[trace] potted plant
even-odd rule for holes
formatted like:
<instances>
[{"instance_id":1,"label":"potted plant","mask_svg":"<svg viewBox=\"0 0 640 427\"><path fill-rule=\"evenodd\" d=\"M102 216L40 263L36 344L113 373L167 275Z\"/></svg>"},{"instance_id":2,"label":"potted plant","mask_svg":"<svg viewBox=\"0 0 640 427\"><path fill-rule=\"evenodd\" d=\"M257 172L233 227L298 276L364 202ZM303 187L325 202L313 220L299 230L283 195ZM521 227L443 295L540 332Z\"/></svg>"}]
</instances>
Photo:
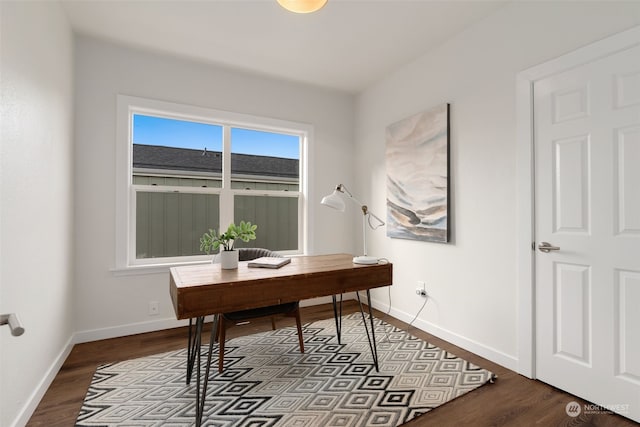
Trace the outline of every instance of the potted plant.
<instances>
[{"instance_id":1,"label":"potted plant","mask_svg":"<svg viewBox=\"0 0 640 427\"><path fill-rule=\"evenodd\" d=\"M221 269L235 269L238 265L238 253L234 248L234 240L239 239L245 242L256 239L255 231L258 227L250 222L241 221L239 225L231 223L226 232L221 233L211 229L200 238L200 250L210 254L211 251L220 249L221 265Z\"/></svg>"}]
</instances>

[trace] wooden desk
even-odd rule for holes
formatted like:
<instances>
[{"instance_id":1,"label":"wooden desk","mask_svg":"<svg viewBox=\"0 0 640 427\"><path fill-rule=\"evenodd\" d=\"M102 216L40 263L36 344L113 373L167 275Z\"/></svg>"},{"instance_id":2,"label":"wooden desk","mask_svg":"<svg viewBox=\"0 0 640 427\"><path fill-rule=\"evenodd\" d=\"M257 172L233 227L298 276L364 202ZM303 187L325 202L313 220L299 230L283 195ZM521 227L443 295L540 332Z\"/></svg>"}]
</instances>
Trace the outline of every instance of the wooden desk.
<instances>
[{"instance_id":1,"label":"wooden desk","mask_svg":"<svg viewBox=\"0 0 640 427\"><path fill-rule=\"evenodd\" d=\"M240 262L237 270L222 270L219 264L212 264L176 267L171 268L170 283L170 293L177 319L195 318L202 316L267 306L324 296L328 296L392 285L392 264L363 265L353 264L352 255L344 254L328 255L293 257L290 263L278 269L258 268L249 268L246 262Z\"/></svg>"},{"instance_id":2,"label":"wooden desk","mask_svg":"<svg viewBox=\"0 0 640 427\"><path fill-rule=\"evenodd\" d=\"M192 343L190 326L189 347L195 351L189 351L187 381L189 381L193 365L197 356L196 427L201 425L211 362L212 347L215 340L215 324L212 330L202 391L200 396L201 336L204 316L267 306L325 296L333 296L337 333L340 340L340 326L336 309L336 295L356 291L366 290L368 299L371 335L367 332L374 362L377 370L377 355L370 302L369 289L392 285L392 264L360 265L352 263L353 256L345 254L293 257L290 263L278 269L258 268L249 268L246 262L240 262L237 270L222 270L219 264L174 267L170 269L170 293L177 319L197 318L195 337ZM360 310L364 319L366 319L360 303Z\"/></svg>"}]
</instances>

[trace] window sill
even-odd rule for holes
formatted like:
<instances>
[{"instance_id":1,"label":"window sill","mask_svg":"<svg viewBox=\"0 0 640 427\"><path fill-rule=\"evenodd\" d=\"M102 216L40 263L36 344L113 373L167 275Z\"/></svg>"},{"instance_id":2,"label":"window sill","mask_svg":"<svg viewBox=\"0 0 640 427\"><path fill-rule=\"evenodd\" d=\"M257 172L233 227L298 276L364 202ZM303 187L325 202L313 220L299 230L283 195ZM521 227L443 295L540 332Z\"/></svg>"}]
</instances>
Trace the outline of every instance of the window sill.
<instances>
[{"instance_id":1,"label":"window sill","mask_svg":"<svg viewBox=\"0 0 640 427\"><path fill-rule=\"evenodd\" d=\"M211 260L207 260L203 261L181 262L156 264L134 265L123 267L116 267L109 270L115 277L143 275L168 273L171 267L190 265L195 265L211 263Z\"/></svg>"},{"instance_id":2,"label":"window sill","mask_svg":"<svg viewBox=\"0 0 640 427\"><path fill-rule=\"evenodd\" d=\"M115 277L159 274L168 273L170 268L172 267L207 264L212 262L212 256L215 263L219 263L220 261L215 253L207 256L206 259L200 259L189 261L182 261L176 260L153 264L145 264L131 265L123 267L114 267L109 270ZM278 251L279 254L286 257L302 256L305 254L294 250L288 251Z\"/></svg>"}]
</instances>

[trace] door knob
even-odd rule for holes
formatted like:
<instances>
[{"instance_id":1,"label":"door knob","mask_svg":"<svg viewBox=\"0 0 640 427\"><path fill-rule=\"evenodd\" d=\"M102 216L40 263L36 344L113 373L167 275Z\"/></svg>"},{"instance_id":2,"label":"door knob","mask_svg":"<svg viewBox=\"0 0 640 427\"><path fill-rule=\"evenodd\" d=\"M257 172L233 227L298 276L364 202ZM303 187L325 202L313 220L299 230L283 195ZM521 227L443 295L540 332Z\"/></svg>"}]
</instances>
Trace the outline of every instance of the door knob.
<instances>
[{"instance_id":1,"label":"door knob","mask_svg":"<svg viewBox=\"0 0 640 427\"><path fill-rule=\"evenodd\" d=\"M547 242L541 242L538 247L538 248L541 252L548 253L551 251L556 251L560 250L560 247L554 246Z\"/></svg>"}]
</instances>

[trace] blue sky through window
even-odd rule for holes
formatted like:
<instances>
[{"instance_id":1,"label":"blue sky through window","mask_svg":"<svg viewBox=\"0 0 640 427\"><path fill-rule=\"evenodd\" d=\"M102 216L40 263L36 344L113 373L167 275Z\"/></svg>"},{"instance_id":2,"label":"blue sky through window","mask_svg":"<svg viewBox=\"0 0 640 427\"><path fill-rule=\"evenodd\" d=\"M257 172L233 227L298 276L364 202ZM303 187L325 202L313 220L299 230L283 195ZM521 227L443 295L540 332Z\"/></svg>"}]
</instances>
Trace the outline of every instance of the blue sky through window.
<instances>
[{"instance_id":1,"label":"blue sky through window","mask_svg":"<svg viewBox=\"0 0 640 427\"><path fill-rule=\"evenodd\" d=\"M193 149L213 151L222 151L222 126L150 116L134 114L133 127L133 144L140 144ZM299 137L290 135L237 128L231 128L232 153L259 155L299 159Z\"/></svg>"}]
</instances>

